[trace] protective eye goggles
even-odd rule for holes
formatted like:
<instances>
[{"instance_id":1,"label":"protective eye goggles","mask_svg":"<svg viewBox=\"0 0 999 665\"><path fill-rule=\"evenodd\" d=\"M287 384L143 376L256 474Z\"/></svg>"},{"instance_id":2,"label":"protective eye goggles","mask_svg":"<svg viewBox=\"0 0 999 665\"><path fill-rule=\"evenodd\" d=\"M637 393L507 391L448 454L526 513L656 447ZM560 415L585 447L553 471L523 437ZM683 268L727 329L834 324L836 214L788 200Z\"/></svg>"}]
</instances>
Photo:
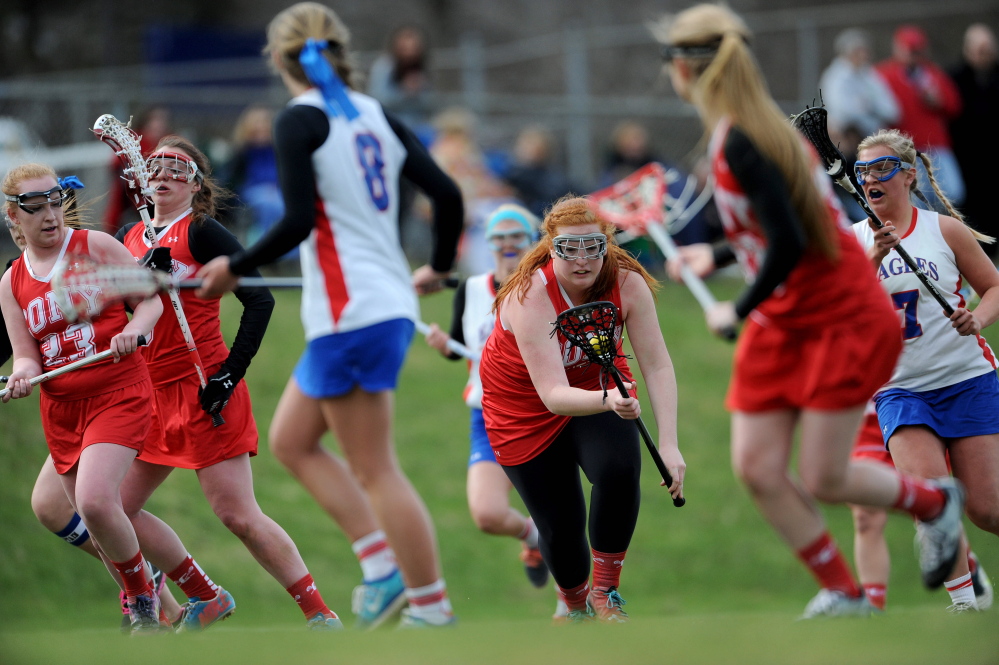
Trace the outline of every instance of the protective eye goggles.
<instances>
[{"instance_id":1,"label":"protective eye goggles","mask_svg":"<svg viewBox=\"0 0 999 665\"><path fill-rule=\"evenodd\" d=\"M61 208L68 192L58 185L47 191L39 191L27 192L17 195L5 195L6 201L16 203L20 209L30 214L34 214L40 210L46 205L51 205L56 208Z\"/></svg>"},{"instance_id":2,"label":"protective eye goggles","mask_svg":"<svg viewBox=\"0 0 999 665\"><path fill-rule=\"evenodd\" d=\"M513 243L515 249L520 250L527 248L530 244L530 237L525 231L515 229L506 231L493 231L488 233L486 238L492 251L502 251L505 242Z\"/></svg>"},{"instance_id":3,"label":"protective eye goggles","mask_svg":"<svg viewBox=\"0 0 999 665\"><path fill-rule=\"evenodd\" d=\"M189 183L196 179L201 180L202 176L195 162L187 156L179 153L164 151L158 151L149 156L145 164L151 178L161 176Z\"/></svg>"},{"instance_id":4,"label":"protective eye goggles","mask_svg":"<svg viewBox=\"0 0 999 665\"><path fill-rule=\"evenodd\" d=\"M605 257L607 250L607 239L604 233L583 234L585 235L565 234L556 236L552 239L556 256L564 260L571 261L580 258L591 260Z\"/></svg>"},{"instance_id":5,"label":"protective eye goggles","mask_svg":"<svg viewBox=\"0 0 999 665\"><path fill-rule=\"evenodd\" d=\"M855 163L854 169L856 178L859 184L863 184L869 181L885 182L891 179L901 170L908 170L913 168L912 164L906 162L902 162L898 157L892 156L887 156L864 162L859 161Z\"/></svg>"}]
</instances>

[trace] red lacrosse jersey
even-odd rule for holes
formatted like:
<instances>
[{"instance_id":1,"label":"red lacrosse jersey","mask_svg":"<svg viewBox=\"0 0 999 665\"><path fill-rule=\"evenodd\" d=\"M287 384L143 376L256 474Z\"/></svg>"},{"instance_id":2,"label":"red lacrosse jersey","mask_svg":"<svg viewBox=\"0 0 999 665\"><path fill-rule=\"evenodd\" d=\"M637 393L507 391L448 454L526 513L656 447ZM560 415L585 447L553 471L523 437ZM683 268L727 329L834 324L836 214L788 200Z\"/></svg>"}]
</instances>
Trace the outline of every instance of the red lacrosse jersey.
<instances>
[{"instance_id":1,"label":"red lacrosse jersey","mask_svg":"<svg viewBox=\"0 0 999 665\"><path fill-rule=\"evenodd\" d=\"M877 281L873 267L851 231L851 226L832 190L830 179L820 166L811 146L806 146L812 157L814 182L826 204L828 224L832 226L838 248L838 258L833 261L809 248L784 282L750 314L761 323L772 322L783 328L798 328L824 325L851 319L860 308L867 306L884 308L887 300ZM731 125L728 120L721 120L711 140L709 151L715 182L715 199L727 238L748 280L754 280L768 248L766 239L745 191L730 170L723 150Z\"/></svg>"},{"instance_id":2,"label":"red lacrosse jersey","mask_svg":"<svg viewBox=\"0 0 999 665\"><path fill-rule=\"evenodd\" d=\"M482 407L488 437L498 462L505 467L521 464L535 457L548 447L569 421L570 416L558 415L549 411L537 393L520 353L514 334L504 328L497 312L496 324L482 352L479 371L483 387ZM569 386L589 390L601 390L599 365L592 364L580 349L570 344L561 333L556 333ZM601 300L611 301L618 310L618 324L613 332L618 355L615 364L627 382L632 378L627 362L622 356L621 298L619 286L616 282L614 286ZM564 299L550 262L539 270L556 313L560 313L573 307ZM606 377L607 390L616 390L612 378Z\"/></svg>"},{"instance_id":3,"label":"red lacrosse jersey","mask_svg":"<svg viewBox=\"0 0 999 665\"><path fill-rule=\"evenodd\" d=\"M154 388L158 388L196 372L195 368L168 295L164 293L161 297L165 311L155 326L152 339L144 352ZM195 297L193 289L180 290L181 303L204 368L221 364L228 356L228 351L221 333L219 317L220 299L206 300ZM193 277L203 265L194 260L189 243L189 232L193 217L189 212L161 230L158 239L161 246L170 247L173 264L173 278L180 279ZM151 248L140 222L134 225L125 236L123 241L127 249L139 260Z\"/></svg>"},{"instance_id":4,"label":"red lacrosse jersey","mask_svg":"<svg viewBox=\"0 0 999 665\"><path fill-rule=\"evenodd\" d=\"M43 364L43 370L47 372L106 350L110 347L111 338L120 333L129 321L124 306L120 303L107 306L102 311L90 310L91 320L68 324L56 303L50 284L52 273L37 276L32 269L27 254L23 254L13 264L11 270L11 284L13 295L22 310L30 333L38 342ZM117 364L111 358L59 376L41 384L41 390L47 397L59 401L68 401L110 392L142 382L147 376L141 353L134 353L123 357ZM68 229L60 258L68 254L89 255L88 231Z\"/></svg>"}]
</instances>

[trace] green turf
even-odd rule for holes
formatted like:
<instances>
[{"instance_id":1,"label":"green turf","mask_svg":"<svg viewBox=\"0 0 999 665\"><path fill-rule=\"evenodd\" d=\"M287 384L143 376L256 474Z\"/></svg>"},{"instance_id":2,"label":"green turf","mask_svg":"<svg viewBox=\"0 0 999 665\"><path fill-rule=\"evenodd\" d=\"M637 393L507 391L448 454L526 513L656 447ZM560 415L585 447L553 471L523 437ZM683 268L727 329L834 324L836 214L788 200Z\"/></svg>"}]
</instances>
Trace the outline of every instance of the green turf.
<instances>
[{"instance_id":1,"label":"green turf","mask_svg":"<svg viewBox=\"0 0 999 665\"><path fill-rule=\"evenodd\" d=\"M912 525L903 517L891 519L887 535L893 557L888 616L870 622L850 621L803 625L792 623L816 589L813 581L768 528L732 476L729 464L728 417L722 406L733 347L706 334L701 313L687 291L671 284L659 296L663 333L677 369L680 393L679 440L688 465L686 507L674 509L649 463L643 471L643 507L621 584L634 623L619 630L552 630L546 625L555 603L554 591L530 588L521 570L516 542L478 533L465 505L468 412L460 397L465 378L464 364L444 361L418 338L413 344L397 396L396 438L401 462L430 508L437 529L446 579L461 626L457 631L427 635L301 637L301 617L293 602L210 512L191 471L174 472L147 507L171 524L209 574L237 597L238 613L216 631L188 640L157 641L164 660L201 658L208 644L216 662L276 662L292 653L303 662L327 662L333 652L344 662L538 662L614 660L625 654L624 662L761 662L788 663L999 661L995 614L953 619L942 611L949 604L945 593L923 591L912 551ZM38 525L29 508L30 487L47 452L41 435L36 397L0 406L0 525L0 663L113 662L136 655L136 644L116 637L116 589L98 564L61 542ZM260 506L292 535L331 607L348 617L350 590L359 581L359 568L343 536L266 449L266 431L275 403L303 346L296 293L278 293L278 306L262 349L247 375L262 436L261 454L254 460L255 488ZM999 542L971 526L971 539L986 569L999 576ZM845 552L852 548L852 524L844 507L824 511ZM422 299L424 320L448 323L450 294ZM227 297L223 314L229 339L238 321L238 303ZM733 281L714 281L711 286L720 294L733 294L741 287ZM151 663L157 656L143 648L141 659Z\"/></svg>"}]
</instances>

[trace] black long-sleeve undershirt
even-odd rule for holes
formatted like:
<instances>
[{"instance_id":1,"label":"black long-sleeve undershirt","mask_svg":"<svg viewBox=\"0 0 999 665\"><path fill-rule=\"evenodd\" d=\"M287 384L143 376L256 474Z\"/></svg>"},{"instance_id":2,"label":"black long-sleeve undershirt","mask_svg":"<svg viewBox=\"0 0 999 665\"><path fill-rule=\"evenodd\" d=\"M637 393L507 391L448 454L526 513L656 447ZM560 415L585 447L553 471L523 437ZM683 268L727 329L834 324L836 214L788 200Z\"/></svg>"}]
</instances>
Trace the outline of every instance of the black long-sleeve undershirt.
<instances>
[{"instance_id":1,"label":"black long-sleeve undershirt","mask_svg":"<svg viewBox=\"0 0 999 665\"><path fill-rule=\"evenodd\" d=\"M0 318L0 365L2 365L10 359L13 353L11 341L4 321ZM2 274L9 270L16 259L16 257L8 262Z\"/></svg>"},{"instance_id":2,"label":"black long-sleeve undershirt","mask_svg":"<svg viewBox=\"0 0 999 665\"><path fill-rule=\"evenodd\" d=\"M765 256L754 281L737 299L734 311L743 320L785 280L803 256L807 245L807 240L802 222L790 202L789 190L784 176L778 167L761 153L747 136L735 126L728 133L723 149L726 160L733 175L739 182L747 196L767 242Z\"/></svg>"},{"instance_id":3,"label":"black long-sleeve undershirt","mask_svg":"<svg viewBox=\"0 0 999 665\"><path fill-rule=\"evenodd\" d=\"M243 376L260 347L275 304L274 298L268 289L240 287L233 292L243 307L238 330L224 365L226 370ZM189 225L188 243L194 258L198 263L205 264L217 256L233 254L243 249L238 240L216 220L210 218ZM120 241L137 222L125 226L116 233L116 238ZM261 276L255 269L246 274L252 276Z\"/></svg>"},{"instance_id":4,"label":"black long-sleeve undershirt","mask_svg":"<svg viewBox=\"0 0 999 665\"><path fill-rule=\"evenodd\" d=\"M252 247L237 253L230 258L230 268L235 275L249 274L249 270L275 260L295 247L308 237L314 227L316 198L314 169L311 156L328 138L330 130L329 120L325 112L313 106L297 105L283 110L276 119L274 135L279 181L286 210L284 218L276 224ZM442 171L412 132L393 116L386 112L388 123L408 152L401 173L419 188L431 199L433 206L433 247L430 264L437 272L448 272L453 264L464 219L464 209L460 191L452 180Z\"/></svg>"}]
</instances>

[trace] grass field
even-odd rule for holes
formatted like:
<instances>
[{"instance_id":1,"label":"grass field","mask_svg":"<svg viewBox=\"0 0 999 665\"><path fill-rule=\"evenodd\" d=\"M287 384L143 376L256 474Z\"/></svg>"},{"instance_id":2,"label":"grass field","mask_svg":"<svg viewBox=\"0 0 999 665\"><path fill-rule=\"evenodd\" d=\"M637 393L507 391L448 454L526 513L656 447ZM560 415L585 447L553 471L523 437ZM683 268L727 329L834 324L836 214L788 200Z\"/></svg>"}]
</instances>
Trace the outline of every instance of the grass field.
<instances>
[{"instance_id":1,"label":"grass field","mask_svg":"<svg viewBox=\"0 0 999 665\"><path fill-rule=\"evenodd\" d=\"M893 558L888 614L871 621L793 622L816 589L813 581L762 520L729 470L728 417L722 406L733 348L708 336L694 300L684 289L667 285L659 297L663 333L676 365L680 392L680 443L688 465L686 507L674 509L649 463L643 471L643 508L621 583L633 623L622 627L552 628L547 623L555 603L554 589L536 590L524 578L515 541L479 534L467 514L464 489L467 454L467 409L459 398L465 377L464 364L445 362L419 339L414 342L397 395L396 439L402 464L428 504L437 528L446 580L461 625L455 630L421 634L303 635L302 618L292 601L211 513L191 472L175 472L147 507L171 524L207 572L235 595L239 607L233 619L204 635L137 643L117 636L117 591L99 564L59 541L37 524L29 508L30 487L46 454L34 398L0 407L0 526L0 663L122 662L133 657L155 663L209 658L216 663L336 662L677 662L702 663L999 662L996 611L972 617L949 617L946 593L922 590L912 550L912 525L902 516L890 521L888 535ZM282 293L262 350L247 375L262 436L260 454L254 461L256 495L262 507L293 536L329 604L349 621L349 591L359 580L359 568L344 537L268 452L265 434L277 399L303 346L296 294ZM999 541L971 527L972 543L986 569L999 578ZM852 525L845 507L826 509L831 527L846 552L852 548ZM443 294L422 300L424 320L448 322L450 295ZM223 314L230 335L238 321L238 303L227 297ZM740 285L719 280L711 285L720 294L732 294Z\"/></svg>"}]
</instances>

